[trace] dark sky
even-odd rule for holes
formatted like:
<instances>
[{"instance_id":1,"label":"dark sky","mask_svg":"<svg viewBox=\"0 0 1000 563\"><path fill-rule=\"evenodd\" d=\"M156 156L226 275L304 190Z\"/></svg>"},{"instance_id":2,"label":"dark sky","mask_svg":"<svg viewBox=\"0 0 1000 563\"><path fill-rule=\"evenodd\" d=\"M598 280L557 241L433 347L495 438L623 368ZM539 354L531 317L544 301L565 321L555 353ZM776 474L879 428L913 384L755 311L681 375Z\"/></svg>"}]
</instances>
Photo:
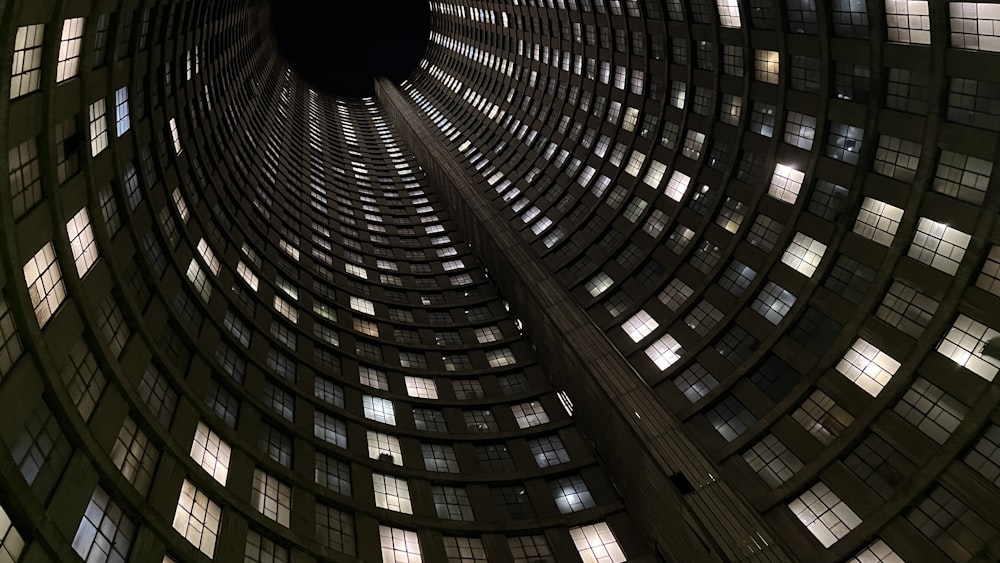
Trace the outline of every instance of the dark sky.
<instances>
[{"instance_id":1,"label":"dark sky","mask_svg":"<svg viewBox=\"0 0 1000 563\"><path fill-rule=\"evenodd\" d=\"M398 83L407 77L420 60L429 34L429 6L427 0L271 0L273 26L281 50L296 70L318 91L346 96L369 96L374 94L373 81L376 76L385 76Z\"/></svg>"}]
</instances>

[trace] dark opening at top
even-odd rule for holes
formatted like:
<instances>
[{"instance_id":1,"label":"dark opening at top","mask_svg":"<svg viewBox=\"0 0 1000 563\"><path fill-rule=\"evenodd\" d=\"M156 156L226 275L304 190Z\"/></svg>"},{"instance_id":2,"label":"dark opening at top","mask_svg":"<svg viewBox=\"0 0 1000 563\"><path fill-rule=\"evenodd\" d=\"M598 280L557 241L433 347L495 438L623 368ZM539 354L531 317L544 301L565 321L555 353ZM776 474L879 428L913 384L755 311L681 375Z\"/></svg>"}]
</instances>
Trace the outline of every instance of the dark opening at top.
<instances>
[{"instance_id":1,"label":"dark opening at top","mask_svg":"<svg viewBox=\"0 0 1000 563\"><path fill-rule=\"evenodd\" d=\"M374 95L374 78L384 76L398 84L410 74L421 58L429 36L430 16L429 5L426 0L271 0L272 24L281 51L292 66L314 89L330 94L355 97Z\"/></svg>"}]
</instances>

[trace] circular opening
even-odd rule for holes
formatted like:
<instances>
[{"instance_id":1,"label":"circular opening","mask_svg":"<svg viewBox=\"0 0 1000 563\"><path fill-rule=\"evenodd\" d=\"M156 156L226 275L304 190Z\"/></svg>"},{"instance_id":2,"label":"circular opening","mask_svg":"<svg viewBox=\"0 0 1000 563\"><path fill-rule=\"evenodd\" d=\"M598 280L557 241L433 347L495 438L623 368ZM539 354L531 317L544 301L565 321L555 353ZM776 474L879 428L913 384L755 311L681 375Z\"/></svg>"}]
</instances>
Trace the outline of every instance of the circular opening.
<instances>
[{"instance_id":1,"label":"circular opening","mask_svg":"<svg viewBox=\"0 0 1000 563\"><path fill-rule=\"evenodd\" d=\"M419 62L429 37L430 17L429 3L418 0L271 0L272 26L281 52L296 71L314 88L325 93L343 96L361 97L374 95L374 78L387 77L397 84L406 78Z\"/></svg>"}]
</instances>

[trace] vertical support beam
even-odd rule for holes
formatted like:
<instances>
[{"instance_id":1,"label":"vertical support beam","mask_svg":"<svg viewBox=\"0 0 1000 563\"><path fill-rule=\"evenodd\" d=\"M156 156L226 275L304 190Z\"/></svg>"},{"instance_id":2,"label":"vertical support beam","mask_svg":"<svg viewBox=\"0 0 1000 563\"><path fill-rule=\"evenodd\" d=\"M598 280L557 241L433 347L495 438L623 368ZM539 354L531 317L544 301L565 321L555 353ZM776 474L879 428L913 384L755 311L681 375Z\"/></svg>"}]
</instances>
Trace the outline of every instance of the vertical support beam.
<instances>
[{"instance_id":1,"label":"vertical support beam","mask_svg":"<svg viewBox=\"0 0 1000 563\"><path fill-rule=\"evenodd\" d=\"M377 97L447 206L459 229L524 324L525 331L537 348L538 361L559 387L566 390L576 407L575 421L593 441L606 471L614 480L631 513L663 555L676 562L727 561L791 561L749 503L718 478L719 473L709 458L686 436L679 421L667 412L646 384L506 220L480 190L474 178L451 156L438 131L431 129L395 85L382 78L376 84ZM684 477L695 489L682 495L670 477Z\"/></svg>"}]
</instances>

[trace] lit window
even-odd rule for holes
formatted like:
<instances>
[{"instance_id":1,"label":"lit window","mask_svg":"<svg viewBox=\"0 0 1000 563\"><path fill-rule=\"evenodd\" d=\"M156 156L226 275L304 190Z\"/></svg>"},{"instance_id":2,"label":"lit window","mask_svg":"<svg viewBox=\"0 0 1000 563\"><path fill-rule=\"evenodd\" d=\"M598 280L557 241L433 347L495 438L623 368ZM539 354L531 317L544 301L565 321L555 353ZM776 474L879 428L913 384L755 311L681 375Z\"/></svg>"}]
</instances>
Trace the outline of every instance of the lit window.
<instances>
[{"instance_id":1,"label":"lit window","mask_svg":"<svg viewBox=\"0 0 1000 563\"><path fill-rule=\"evenodd\" d=\"M514 365L517 361L515 356L510 348L499 348L501 349L491 350L486 352L486 358L490 366L494 368L502 367L510 365Z\"/></svg>"},{"instance_id":2,"label":"lit window","mask_svg":"<svg viewBox=\"0 0 1000 563\"><path fill-rule=\"evenodd\" d=\"M498 341L504 338L501 329L495 325L491 325L491 326L476 328L475 333L477 340L480 344L485 344Z\"/></svg>"},{"instance_id":3,"label":"lit window","mask_svg":"<svg viewBox=\"0 0 1000 563\"><path fill-rule=\"evenodd\" d=\"M187 279L191 282L199 296L205 303L209 302L212 292L212 286L209 281L208 277L195 258L192 259L186 272Z\"/></svg>"},{"instance_id":4,"label":"lit window","mask_svg":"<svg viewBox=\"0 0 1000 563\"><path fill-rule=\"evenodd\" d=\"M375 315L374 303L368 300L352 296L350 298L350 306L353 310L370 315Z\"/></svg>"},{"instance_id":5,"label":"lit window","mask_svg":"<svg viewBox=\"0 0 1000 563\"><path fill-rule=\"evenodd\" d=\"M405 376L405 382L407 390L407 394L411 397L430 399L438 399L436 385L433 379L409 376Z\"/></svg>"},{"instance_id":6,"label":"lit window","mask_svg":"<svg viewBox=\"0 0 1000 563\"><path fill-rule=\"evenodd\" d=\"M193 460L197 463L214 479L223 486L227 484L229 464L231 457L231 447L214 432L203 422L199 422L192 443L190 454Z\"/></svg>"},{"instance_id":7,"label":"lit window","mask_svg":"<svg viewBox=\"0 0 1000 563\"><path fill-rule=\"evenodd\" d=\"M659 326L659 323L654 319L644 310L639 311L620 326L632 340L637 343L650 334Z\"/></svg>"},{"instance_id":8,"label":"lit window","mask_svg":"<svg viewBox=\"0 0 1000 563\"><path fill-rule=\"evenodd\" d=\"M634 150L626 166L625 172L636 178L645 160L646 156L638 150Z\"/></svg>"},{"instance_id":9,"label":"lit window","mask_svg":"<svg viewBox=\"0 0 1000 563\"><path fill-rule=\"evenodd\" d=\"M549 482L549 487L560 513L566 514L592 508L596 506L594 499L582 477L577 474Z\"/></svg>"},{"instance_id":10,"label":"lit window","mask_svg":"<svg viewBox=\"0 0 1000 563\"><path fill-rule=\"evenodd\" d=\"M175 118L171 118L169 121L169 126L175 152L177 155L181 155L182 149L178 127Z\"/></svg>"},{"instance_id":11,"label":"lit window","mask_svg":"<svg viewBox=\"0 0 1000 563\"><path fill-rule=\"evenodd\" d=\"M789 112L786 120L784 136L784 141L789 144L805 150L811 150L814 142L816 127L816 118L812 116L807 115L797 112Z\"/></svg>"},{"instance_id":12,"label":"lit window","mask_svg":"<svg viewBox=\"0 0 1000 563\"><path fill-rule=\"evenodd\" d=\"M363 408L365 417L370 420L394 426L396 423L393 404L391 400L365 395L363 397Z\"/></svg>"},{"instance_id":13,"label":"lit window","mask_svg":"<svg viewBox=\"0 0 1000 563\"><path fill-rule=\"evenodd\" d=\"M687 191L691 180L691 177L679 171L675 171L671 176L665 189L665 194L675 201L680 202L683 198Z\"/></svg>"},{"instance_id":14,"label":"lit window","mask_svg":"<svg viewBox=\"0 0 1000 563\"><path fill-rule=\"evenodd\" d=\"M416 532L379 525L379 533L383 563L423 563L418 536Z\"/></svg>"},{"instance_id":15,"label":"lit window","mask_svg":"<svg viewBox=\"0 0 1000 563\"><path fill-rule=\"evenodd\" d=\"M173 520L173 528L209 558L213 558L219 531L222 509L189 481L185 479L181 490Z\"/></svg>"},{"instance_id":16,"label":"lit window","mask_svg":"<svg viewBox=\"0 0 1000 563\"><path fill-rule=\"evenodd\" d=\"M929 9L927 0L886 0L885 6L889 41L895 42L921 44L930 44L931 40L930 31L930 22Z\"/></svg>"},{"instance_id":17,"label":"lit window","mask_svg":"<svg viewBox=\"0 0 1000 563\"><path fill-rule=\"evenodd\" d=\"M299 314L298 310L293 307L285 300L275 295L273 301L273 308L280 314L292 323L297 324Z\"/></svg>"},{"instance_id":18,"label":"lit window","mask_svg":"<svg viewBox=\"0 0 1000 563\"><path fill-rule=\"evenodd\" d=\"M716 0L721 26L725 28L741 28L741 23L738 0Z\"/></svg>"},{"instance_id":19,"label":"lit window","mask_svg":"<svg viewBox=\"0 0 1000 563\"><path fill-rule=\"evenodd\" d=\"M658 188L666 170L666 165L655 160L653 160L650 165L643 179L644 183L654 188Z\"/></svg>"},{"instance_id":20,"label":"lit window","mask_svg":"<svg viewBox=\"0 0 1000 563\"><path fill-rule=\"evenodd\" d=\"M85 21L83 17L64 20L63 25L59 50L56 82L62 82L76 76L78 72L83 33Z\"/></svg>"},{"instance_id":21,"label":"lit window","mask_svg":"<svg viewBox=\"0 0 1000 563\"><path fill-rule=\"evenodd\" d=\"M532 402L513 405L511 409L519 428L524 429L548 423L550 420L540 402L532 401Z\"/></svg>"},{"instance_id":22,"label":"lit window","mask_svg":"<svg viewBox=\"0 0 1000 563\"><path fill-rule=\"evenodd\" d=\"M665 370L670 366L679 360L684 351L681 345L671 335L666 334L644 350L646 354L661 371Z\"/></svg>"},{"instance_id":23,"label":"lit window","mask_svg":"<svg viewBox=\"0 0 1000 563\"><path fill-rule=\"evenodd\" d=\"M291 487L274 477L259 469L255 469L254 473L251 503L258 511L266 517L286 527L290 525L291 497Z\"/></svg>"},{"instance_id":24,"label":"lit window","mask_svg":"<svg viewBox=\"0 0 1000 563\"><path fill-rule=\"evenodd\" d=\"M777 164L769 186L768 195L782 201L792 204L794 204L804 179L804 173L787 166L781 164Z\"/></svg>"},{"instance_id":25,"label":"lit window","mask_svg":"<svg viewBox=\"0 0 1000 563\"><path fill-rule=\"evenodd\" d=\"M865 340L859 338L846 353L836 367L838 371L874 397L878 395L899 368L901 364L893 358Z\"/></svg>"},{"instance_id":26,"label":"lit window","mask_svg":"<svg viewBox=\"0 0 1000 563\"><path fill-rule=\"evenodd\" d=\"M1000 369L1000 358L994 341L1000 336L999 332L987 326L964 315L959 315L946 336L937 346L937 351L984 379L988 381L992 381Z\"/></svg>"},{"instance_id":27,"label":"lit window","mask_svg":"<svg viewBox=\"0 0 1000 563\"><path fill-rule=\"evenodd\" d=\"M190 217L190 212L179 187L174 189L171 195L177 211L181 218L182 222L187 223ZM204 240L203 238L199 243L199 250L201 253L201 247Z\"/></svg>"},{"instance_id":28,"label":"lit window","mask_svg":"<svg viewBox=\"0 0 1000 563\"><path fill-rule=\"evenodd\" d=\"M376 432L368 430L367 435L368 453L370 458L379 461L391 463L402 467L403 461L398 437Z\"/></svg>"},{"instance_id":29,"label":"lit window","mask_svg":"<svg viewBox=\"0 0 1000 563\"><path fill-rule=\"evenodd\" d=\"M135 525L102 488L98 487L93 494L82 518L72 544L73 549L86 562L124 562L128 557L128 552L136 529ZM6 555L6 549L1 549L0 556Z\"/></svg>"},{"instance_id":30,"label":"lit window","mask_svg":"<svg viewBox=\"0 0 1000 563\"><path fill-rule=\"evenodd\" d=\"M66 296L66 291L62 279L61 271L57 262L53 245L50 241L36 253L25 265L23 269L24 276L33 308L40 327L44 327L64 300Z\"/></svg>"},{"instance_id":31,"label":"lit window","mask_svg":"<svg viewBox=\"0 0 1000 563\"><path fill-rule=\"evenodd\" d=\"M140 494L145 495L150 487L157 462L159 458L159 451L152 445L144 432L139 428L131 417L126 417L110 455L111 460L124 476Z\"/></svg>"},{"instance_id":32,"label":"lit window","mask_svg":"<svg viewBox=\"0 0 1000 563\"><path fill-rule=\"evenodd\" d=\"M768 281L753 303L752 308L774 325L778 325L794 304L796 299L794 295L773 282Z\"/></svg>"},{"instance_id":33,"label":"lit window","mask_svg":"<svg viewBox=\"0 0 1000 563\"><path fill-rule=\"evenodd\" d=\"M383 474L373 473L372 477L373 481L375 499L375 503L377 507L407 514L413 514L410 498L407 481Z\"/></svg>"},{"instance_id":34,"label":"lit window","mask_svg":"<svg viewBox=\"0 0 1000 563\"><path fill-rule=\"evenodd\" d=\"M117 136L120 137L126 133L130 128L130 121L128 105L128 91L127 87L123 87L115 91L115 108L116 130Z\"/></svg>"},{"instance_id":35,"label":"lit window","mask_svg":"<svg viewBox=\"0 0 1000 563\"><path fill-rule=\"evenodd\" d=\"M96 156L108 147L108 141L105 100L102 98L93 103L89 107L89 125L92 156Z\"/></svg>"},{"instance_id":36,"label":"lit window","mask_svg":"<svg viewBox=\"0 0 1000 563\"><path fill-rule=\"evenodd\" d=\"M964 256L966 248L971 240L971 236L946 225L927 218L921 217L908 252L908 256L939 270L954 276Z\"/></svg>"},{"instance_id":37,"label":"lit window","mask_svg":"<svg viewBox=\"0 0 1000 563\"><path fill-rule=\"evenodd\" d=\"M866 197L863 202L856 221L853 231L860 235L884 246L890 246L898 228L903 215L902 209L874 199Z\"/></svg>"},{"instance_id":38,"label":"lit window","mask_svg":"<svg viewBox=\"0 0 1000 563\"><path fill-rule=\"evenodd\" d=\"M775 51L761 50L755 50L755 78L756 80L772 84L778 84L780 67L779 60L779 53Z\"/></svg>"},{"instance_id":39,"label":"lit window","mask_svg":"<svg viewBox=\"0 0 1000 563\"><path fill-rule=\"evenodd\" d=\"M569 531L581 558L586 563L625 563L627 559L606 521L599 523L572 528Z\"/></svg>"},{"instance_id":40,"label":"lit window","mask_svg":"<svg viewBox=\"0 0 1000 563\"><path fill-rule=\"evenodd\" d=\"M798 519L820 542L825 547L829 547L835 543L862 522L861 518L855 513L823 482L819 481L787 506Z\"/></svg>"},{"instance_id":41,"label":"lit window","mask_svg":"<svg viewBox=\"0 0 1000 563\"><path fill-rule=\"evenodd\" d=\"M389 389L388 383L388 379L385 373L379 370L363 366L358 366L360 384L384 391Z\"/></svg>"},{"instance_id":42,"label":"lit window","mask_svg":"<svg viewBox=\"0 0 1000 563\"><path fill-rule=\"evenodd\" d=\"M39 89L41 76L42 49L44 30L44 23L19 27L15 36L11 80L10 99L14 99Z\"/></svg>"},{"instance_id":43,"label":"lit window","mask_svg":"<svg viewBox=\"0 0 1000 563\"><path fill-rule=\"evenodd\" d=\"M92 267L98 257L98 251L92 227L86 207L84 207L67 223L66 227L78 275L82 278Z\"/></svg>"},{"instance_id":44,"label":"lit window","mask_svg":"<svg viewBox=\"0 0 1000 563\"><path fill-rule=\"evenodd\" d=\"M1000 6L992 3L974 2L949 2L949 7L951 23L951 35L952 47L988 51L1000 52Z\"/></svg>"},{"instance_id":45,"label":"lit window","mask_svg":"<svg viewBox=\"0 0 1000 563\"><path fill-rule=\"evenodd\" d=\"M806 235L800 233L796 233L795 237L786 250L782 258L782 262L799 272L808 277L812 276L821 260L826 250L827 246Z\"/></svg>"},{"instance_id":46,"label":"lit window","mask_svg":"<svg viewBox=\"0 0 1000 563\"><path fill-rule=\"evenodd\" d=\"M11 519L3 507L0 505L0 556L6 562L14 563L18 561L26 544L25 540L18 530L15 528Z\"/></svg>"}]
</instances>

